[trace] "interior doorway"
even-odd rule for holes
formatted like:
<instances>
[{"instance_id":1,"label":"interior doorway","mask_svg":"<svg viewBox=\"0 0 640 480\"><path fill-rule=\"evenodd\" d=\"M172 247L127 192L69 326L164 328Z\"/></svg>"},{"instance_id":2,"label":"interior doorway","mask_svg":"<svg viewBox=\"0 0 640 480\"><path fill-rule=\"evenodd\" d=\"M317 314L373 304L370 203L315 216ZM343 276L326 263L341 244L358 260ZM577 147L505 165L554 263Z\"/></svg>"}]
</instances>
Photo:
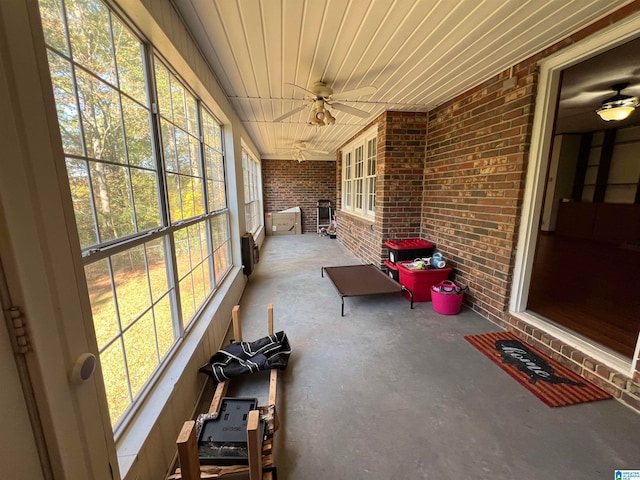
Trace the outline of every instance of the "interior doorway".
<instances>
[{"instance_id":1,"label":"interior doorway","mask_svg":"<svg viewBox=\"0 0 640 480\"><path fill-rule=\"evenodd\" d=\"M613 54L601 56L640 37L640 11L540 61L537 96L532 128L531 143L509 308L511 315L579 350L599 362L627 375L632 375L640 352L640 343L637 338L637 328L622 341L626 346L606 345L606 341L590 331L580 331L576 325L566 321L561 323L560 315L543 310L542 299L558 307L559 302L553 302L560 288L564 290L565 299L571 295L568 283L580 284L581 306L588 314L592 313L587 301L597 301L598 290L609 288L598 274L607 263L613 239L636 222L628 212L637 212L637 202L610 200L622 190L632 188L628 185L611 188L608 193L599 186L598 197L593 197L595 186L585 183L602 183L583 180L583 194L576 196L572 190L575 174L573 166L569 187L563 184L559 192L550 193L552 200L545 201L545 195L549 190L549 170L560 135L567 140L567 146L572 144L570 137L577 136L573 148L581 148L582 136L590 139L589 145L604 144L604 132L593 134L603 127L577 129L581 122L602 122L595 112L601 102L613 94L610 88L619 73L614 67L589 74L586 70L591 59L600 56L600 60L614 59ZM617 211L613 216L599 215L599 219L615 219L618 214L627 220L604 223L605 228L616 228L612 235L598 238L575 235L557 235L557 227L542 224L552 218L561 225L567 220L576 220L575 228L586 225L580 207L592 208L594 203ZM552 246L553 238L569 237L576 242L571 246ZM636 241L615 242L624 248L623 256L636 249ZM625 264L629 273L632 268L630 257L615 257L611 264ZM623 141L627 133L624 122L617 122L618 141ZM626 73L633 77L640 75L637 55L634 51L634 67ZM574 66L578 74L574 83L562 79ZM637 276L632 278L630 288L638 290ZM619 297L618 304L626 303L633 310L634 304ZM636 110L631 121L637 122L640 111ZM553 212L543 211L543 205L554 207ZM634 92L638 92L640 82L634 81ZM597 279L586 286L585 279ZM565 131L563 124L576 129ZM584 253L577 252L581 241ZM640 316L640 311L635 310L635 320ZM597 164L588 175L598 171ZM612 294L600 298L615 299ZM624 281L618 274L614 281ZM601 80L590 85L598 76ZM557 280L562 286L552 285ZM580 73L580 64L586 69ZM605 142L612 143L609 136Z\"/></svg>"},{"instance_id":2,"label":"interior doorway","mask_svg":"<svg viewBox=\"0 0 640 480\"><path fill-rule=\"evenodd\" d=\"M612 84L626 83L625 95L640 97L640 39L635 39L563 70L545 181L545 186L526 310L630 359L634 356L640 330L640 296L637 291L640 281L640 158L636 155L640 148L640 111L636 110L624 121L605 122L594 113L604 100L616 94Z\"/></svg>"}]
</instances>

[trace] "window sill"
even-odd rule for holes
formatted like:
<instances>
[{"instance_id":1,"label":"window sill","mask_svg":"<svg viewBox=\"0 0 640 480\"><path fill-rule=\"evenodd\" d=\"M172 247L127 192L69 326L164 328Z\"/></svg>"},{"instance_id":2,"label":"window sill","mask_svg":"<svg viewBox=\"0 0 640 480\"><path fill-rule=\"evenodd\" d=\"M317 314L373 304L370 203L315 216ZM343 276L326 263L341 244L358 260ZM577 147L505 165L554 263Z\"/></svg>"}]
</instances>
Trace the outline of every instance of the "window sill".
<instances>
[{"instance_id":1,"label":"window sill","mask_svg":"<svg viewBox=\"0 0 640 480\"><path fill-rule=\"evenodd\" d=\"M349 211L341 210L339 212L340 215L346 215L354 219L355 220L365 223L372 226L375 224L375 217L361 215L357 213ZM339 223L339 218L338 220L338 225Z\"/></svg>"},{"instance_id":2,"label":"window sill","mask_svg":"<svg viewBox=\"0 0 640 480\"><path fill-rule=\"evenodd\" d=\"M168 438L174 430L172 425L162 425L160 419L169 417L180 425L184 419L174 419L174 412L183 410L173 405L184 401L173 396L184 375L190 372L193 362L199 365L198 354L208 355L202 345L209 329L213 328L212 323L218 319L224 307L226 297L234 294L238 287L237 282L243 279L242 268L233 267L214 296L202 311L199 319L190 326L190 331L182 341L166 369L162 372L153 388L135 415L122 430L116 443L119 470L122 479L144 477L137 470L146 468L142 465L137 465L144 447L156 450L155 455L157 462L166 462L166 468L175 456L175 449L167 450L168 442L175 442L175 438ZM202 382L198 387L201 393L206 380L203 376ZM211 345L209 349L217 349L221 345ZM237 298L233 298L232 305L239 299L239 294ZM229 308L229 318L231 317L231 309ZM245 286L241 286L240 294Z\"/></svg>"}]
</instances>

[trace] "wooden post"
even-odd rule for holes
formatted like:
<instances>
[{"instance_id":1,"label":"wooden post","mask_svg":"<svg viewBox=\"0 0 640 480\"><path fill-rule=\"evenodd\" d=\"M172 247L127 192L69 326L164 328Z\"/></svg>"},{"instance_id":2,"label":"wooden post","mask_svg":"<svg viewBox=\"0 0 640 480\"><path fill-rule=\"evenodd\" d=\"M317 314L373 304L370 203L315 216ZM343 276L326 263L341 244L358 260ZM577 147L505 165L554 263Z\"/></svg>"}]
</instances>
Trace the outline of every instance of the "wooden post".
<instances>
[{"instance_id":1,"label":"wooden post","mask_svg":"<svg viewBox=\"0 0 640 480\"><path fill-rule=\"evenodd\" d=\"M232 310L233 327L233 331L234 337L235 342L242 342L242 335L239 316L239 305L235 305Z\"/></svg>"},{"instance_id":2,"label":"wooden post","mask_svg":"<svg viewBox=\"0 0 640 480\"><path fill-rule=\"evenodd\" d=\"M248 450L249 472L249 480L262 480L262 448L260 434L259 422L260 418L258 410L250 410L247 421L247 436Z\"/></svg>"},{"instance_id":3,"label":"wooden post","mask_svg":"<svg viewBox=\"0 0 640 480\"><path fill-rule=\"evenodd\" d=\"M273 304L268 304L267 308L268 314L268 335L272 335L274 332L273 308Z\"/></svg>"},{"instance_id":4,"label":"wooden post","mask_svg":"<svg viewBox=\"0 0 640 480\"><path fill-rule=\"evenodd\" d=\"M200 480L200 470L198 449L195 431L195 420L185 422L176 442L177 444L182 480Z\"/></svg>"},{"instance_id":5,"label":"wooden post","mask_svg":"<svg viewBox=\"0 0 640 480\"><path fill-rule=\"evenodd\" d=\"M225 382L218 383L215 390L213 398L210 405L208 413L211 414L218 412L219 410L222 398L226 395L229 385L229 381L223 381Z\"/></svg>"},{"instance_id":6,"label":"wooden post","mask_svg":"<svg viewBox=\"0 0 640 480\"><path fill-rule=\"evenodd\" d=\"M268 405L275 405L276 401L277 382L278 372L275 368L270 373L269 396ZM268 334L273 336L274 329L273 304L268 304L267 308L268 318Z\"/></svg>"}]
</instances>

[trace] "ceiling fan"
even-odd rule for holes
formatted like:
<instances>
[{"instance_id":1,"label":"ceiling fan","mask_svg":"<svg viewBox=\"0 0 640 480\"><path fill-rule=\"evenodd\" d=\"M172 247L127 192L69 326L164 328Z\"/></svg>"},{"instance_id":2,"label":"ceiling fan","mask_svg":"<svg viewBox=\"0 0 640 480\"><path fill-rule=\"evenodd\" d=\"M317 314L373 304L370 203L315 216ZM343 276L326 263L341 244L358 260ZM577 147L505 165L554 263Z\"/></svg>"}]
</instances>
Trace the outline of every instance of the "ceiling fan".
<instances>
[{"instance_id":1,"label":"ceiling fan","mask_svg":"<svg viewBox=\"0 0 640 480\"><path fill-rule=\"evenodd\" d=\"M303 161L307 160L307 155L310 153L325 154L329 154L330 152L322 150L313 149L309 147L308 143L303 141L298 141L293 144L292 149L285 153L285 155L291 154L293 160L298 160L299 163Z\"/></svg>"},{"instance_id":2,"label":"ceiling fan","mask_svg":"<svg viewBox=\"0 0 640 480\"><path fill-rule=\"evenodd\" d=\"M312 105L308 121L309 124L320 126L333 124L336 120L331 113L325 106L328 105L336 110L340 111L363 118L367 118L370 114L365 111L339 103L335 103L335 100L341 100L354 99L363 96L371 95L377 91L377 88L373 86L367 86L352 90L334 94L332 89L323 81L319 81L314 83L310 90L294 84L286 83L284 84L291 86L304 94L305 104L282 115L274 120L274 122L279 122L299 112Z\"/></svg>"}]
</instances>

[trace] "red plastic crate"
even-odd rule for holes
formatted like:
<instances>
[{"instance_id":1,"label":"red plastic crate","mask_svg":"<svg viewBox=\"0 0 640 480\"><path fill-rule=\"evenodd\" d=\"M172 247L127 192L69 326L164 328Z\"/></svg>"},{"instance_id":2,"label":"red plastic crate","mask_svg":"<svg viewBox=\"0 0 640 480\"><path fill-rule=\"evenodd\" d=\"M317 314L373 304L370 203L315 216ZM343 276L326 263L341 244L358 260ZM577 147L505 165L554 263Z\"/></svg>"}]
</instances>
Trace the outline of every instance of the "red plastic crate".
<instances>
[{"instance_id":1,"label":"red plastic crate","mask_svg":"<svg viewBox=\"0 0 640 480\"><path fill-rule=\"evenodd\" d=\"M403 260L409 260L413 261L416 258L430 257L434 250L434 244L430 242L420 239L403 239L401 240L389 240L385 241L385 245L388 247L389 253L389 261L394 264Z\"/></svg>"},{"instance_id":2,"label":"red plastic crate","mask_svg":"<svg viewBox=\"0 0 640 480\"><path fill-rule=\"evenodd\" d=\"M394 280L399 282L399 272L397 266L389 261L390 260L385 260L384 263L387 269L388 276Z\"/></svg>"},{"instance_id":3,"label":"red plastic crate","mask_svg":"<svg viewBox=\"0 0 640 480\"><path fill-rule=\"evenodd\" d=\"M452 268L436 269L430 269L410 270L404 266L412 261L401 261L396 263L399 273L399 277L400 283L413 293L414 298L414 302L427 302L431 301L431 287L443 280L447 280L452 271ZM404 292L405 297L409 298L409 295Z\"/></svg>"}]
</instances>

